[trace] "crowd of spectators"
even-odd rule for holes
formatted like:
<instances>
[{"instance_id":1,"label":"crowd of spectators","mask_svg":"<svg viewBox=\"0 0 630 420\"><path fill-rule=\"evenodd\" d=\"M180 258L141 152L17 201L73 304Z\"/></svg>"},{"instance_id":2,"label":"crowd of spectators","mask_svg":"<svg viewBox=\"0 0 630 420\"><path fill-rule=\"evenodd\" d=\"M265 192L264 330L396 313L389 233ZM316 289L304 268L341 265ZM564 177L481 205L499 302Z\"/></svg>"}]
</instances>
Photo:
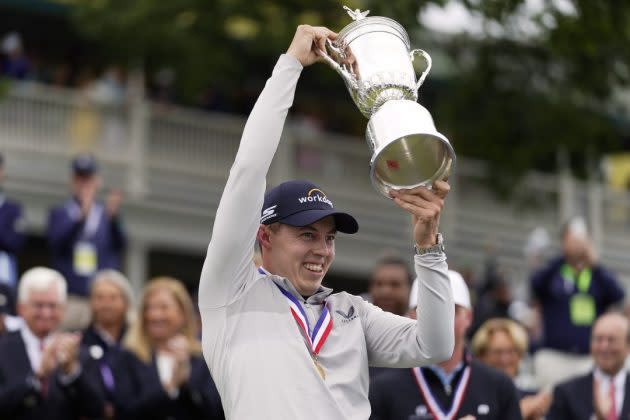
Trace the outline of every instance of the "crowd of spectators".
<instances>
[{"instance_id":1,"label":"crowd of spectators","mask_svg":"<svg viewBox=\"0 0 630 420\"><path fill-rule=\"evenodd\" d=\"M456 345L452 359L436 365L408 370L388 369L371 369L371 398L374 420L454 418L459 419L487 418L506 419L626 419L630 410L630 387L626 387L630 352L630 321L623 311L625 292L615 275L598 263L584 219L576 216L564 225L561 234L561 253L555 257L548 254L549 236L539 228L533 232L526 250L530 262L529 299L527 311L514 309L520 305L514 298L506 274L492 257L488 260L480 280L467 273L466 279L454 271L449 272L456 306L455 333ZM401 307L415 308L415 286L403 261L388 256L376 264L370 280L368 299L386 311L401 314ZM406 316L415 316L415 310L410 310Z\"/></svg>"},{"instance_id":2,"label":"crowd of spectators","mask_svg":"<svg viewBox=\"0 0 630 420\"><path fill-rule=\"evenodd\" d=\"M201 354L198 320L193 302L181 282L168 276L148 281L136 303L128 280L121 272L121 256L125 249L126 235L120 212L122 197L119 191L109 191L103 202L96 199L101 182L98 164L92 155L80 154L70 164L70 198L50 210L46 232L51 254L50 267L32 267L18 279L17 263L25 238L22 206L5 195L2 188L4 162L0 154L0 334L0 418L32 419L43 418L100 418L223 418L220 398ZM628 320L620 310L625 294L616 277L597 261L584 220L578 217L565 225L561 234L562 254L531 265L531 306L527 317L519 317L504 274L494 261L487 264L485 281L476 282L470 274L450 273L456 308L455 332L456 348L452 358L438 365L412 370L370 369L374 419L395 419L406 413L414 419L442 417L453 407L492 418L559 419L583 418L574 413L597 412L611 419L630 409L622 404L625 398L625 360L630 350ZM404 259L389 256L375 263L365 298L381 309L402 316L415 316L415 281ZM576 402L572 395L577 392L591 396ZM439 406L442 414L432 412Z\"/></svg>"},{"instance_id":3,"label":"crowd of spectators","mask_svg":"<svg viewBox=\"0 0 630 420\"><path fill-rule=\"evenodd\" d=\"M133 89L130 85L129 71L123 66L115 64L104 65L71 63L63 60L49 63L30 53L21 34L15 31L0 35L0 77L25 82L32 81L58 87L75 89L91 104L102 106L118 107L123 106L131 99ZM257 97L258 87L254 83L239 85L236 90L226 92L222 86L215 84L202 89L191 97L182 95L177 72L173 67L165 66L152 71L144 76L146 97L168 111L169 105L179 105L192 106L205 111L247 115L253 106ZM320 105L319 97L310 97L307 101L297 103L292 111L296 128L307 135L325 130L332 130L340 132L355 132L346 115L339 115L338 110L332 110ZM358 114L356 120L361 121Z\"/></svg>"},{"instance_id":4,"label":"crowd of spectators","mask_svg":"<svg viewBox=\"0 0 630 420\"><path fill-rule=\"evenodd\" d=\"M2 187L4 161L0 159L0 419L224 419L220 398L201 353L199 326L195 306L182 282L174 278L164 277L148 280L136 305L130 282L120 271L126 236L119 211L122 201L120 191L110 191L103 202L96 199L100 184L98 165L93 155L81 154L71 161L71 196L64 202L50 210L46 234L50 249L50 267L32 267L17 278L17 262L25 237L21 206L5 197Z\"/></svg>"},{"instance_id":5,"label":"crowd of spectators","mask_svg":"<svg viewBox=\"0 0 630 420\"><path fill-rule=\"evenodd\" d=\"M3 160L0 154L0 332L6 336L0 342L0 354L11 354L0 363L0 418L39 418L52 410L66 418L222 418L217 391L201 356L192 302L177 279L164 278L148 283L136 311L128 280L119 271L127 237L118 213L123 199L119 191L110 191L103 203L95 199L100 186L97 161L90 155L79 155L71 164L71 197L50 211L46 233L51 255L50 268L32 268L19 279L17 259L25 244L23 208L3 193ZM454 359L421 374L447 389L454 389L462 375L449 375L445 367L476 360L504 372L516 385L522 418L580 418L578 412L600 413L606 418L619 418L625 411L625 369L616 362L628 355L627 336L616 337L628 329L627 319L618 313L609 316L608 311L621 308L625 294L614 274L598 263L583 219L576 219L565 225L561 235L562 253L548 261L536 251L539 242L548 242L545 231L535 230L527 256L531 269L527 317L514 310L514 300L508 279L494 260L489 259L482 282L464 272L471 296L457 313L463 317L455 334L461 345ZM87 69L72 76L65 65L46 73L33 63L18 33L9 33L0 43L0 74L16 80L32 80L81 89L95 104L122 105L127 99L126 73L121 67L106 67L99 76ZM412 275L404 261L391 257L376 264L367 295L373 304L398 315L414 314ZM162 69L151 78L151 98L163 103L174 103L176 74L170 69ZM233 111L220 90L209 89L200 96L199 106L210 111ZM303 130L316 132L326 127L320 114L305 109L296 120ZM588 396L579 400L591 405L575 408L566 394L579 392ZM456 394L444 391L438 398L445 407L452 403ZM374 398L382 398L377 389L394 390L394 384L386 381L382 388L374 387ZM386 369L371 369L374 380L382 373L391 376ZM617 417L607 416L614 405ZM413 418L424 418L420 408ZM382 414L373 418L397 418Z\"/></svg>"}]
</instances>

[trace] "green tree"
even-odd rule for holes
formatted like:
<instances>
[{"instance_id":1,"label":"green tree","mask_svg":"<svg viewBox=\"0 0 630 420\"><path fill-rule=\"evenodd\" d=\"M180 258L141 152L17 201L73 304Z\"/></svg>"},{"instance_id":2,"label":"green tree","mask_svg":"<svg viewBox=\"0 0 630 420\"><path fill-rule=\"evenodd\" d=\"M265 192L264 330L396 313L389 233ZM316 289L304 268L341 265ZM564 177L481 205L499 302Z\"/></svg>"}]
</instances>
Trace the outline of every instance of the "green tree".
<instances>
[{"instance_id":1,"label":"green tree","mask_svg":"<svg viewBox=\"0 0 630 420\"><path fill-rule=\"evenodd\" d=\"M489 160L491 172L502 174L497 180L505 179L507 185L530 167L551 168L555 162L555 152L560 145L571 154L575 172L584 175L587 160L595 160L604 153L621 149L623 138L628 136L620 122L628 119L628 110L618 112L614 105L614 92L627 88L630 80L630 2L594 0L547 1L542 9L526 18L538 29L532 34L519 33L519 15L522 23L523 1L465 0L468 8L485 16L489 24L496 23L503 27L503 34L474 39L469 37L453 39L448 47L461 70L449 86L448 98L442 102L436 115L452 130L459 152ZM472 66L465 66L472 50L476 58Z\"/></svg>"},{"instance_id":2,"label":"green tree","mask_svg":"<svg viewBox=\"0 0 630 420\"><path fill-rule=\"evenodd\" d=\"M613 122L628 117L610 107L613 92L629 87L630 69L630 3L612 0L582 0L546 1L540 10L525 19L538 30L530 34L520 31L525 0L461 0L469 10L484 17L487 36L461 34L439 43L454 67L445 81L431 77L422 89L422 102L431 110L439 127L454 143L458 154L481 158L490 162L490 177L503 182L507 191L528 168L554 168L556 148L562 146L571 153L578 168L583 169L583 162L589 153L597 157L602 153L620 148L620 128ZM230 93L245 88L258 91L280 52L285 50L298 23L323 25L338 31L351 21L341 8L343 4L397 20L415 37L414 46L429 37L418 22L418 12L429 3L444 5L446 0L423 1L329 0L263 0L255 2L240 0L135 0L62 0L73 5L75 21L85 35L106 45L113 59L142 62L148 72L166 64L177 69L179 89L190 99L205 86L216 85ZM342 121L336 128L362 135L366 123L354 107L339 77L325 66L316 66L304 74L297 100L297 106L312 106Z\"/></svg>"}]
</instances>

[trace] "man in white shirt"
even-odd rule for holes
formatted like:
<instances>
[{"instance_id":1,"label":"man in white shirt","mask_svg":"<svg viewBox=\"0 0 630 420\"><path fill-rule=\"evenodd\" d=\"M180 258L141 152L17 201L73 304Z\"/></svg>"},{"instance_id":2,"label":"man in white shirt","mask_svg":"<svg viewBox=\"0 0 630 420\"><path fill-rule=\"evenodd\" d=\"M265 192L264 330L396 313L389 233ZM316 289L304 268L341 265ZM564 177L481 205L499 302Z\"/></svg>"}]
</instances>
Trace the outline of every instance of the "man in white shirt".
<instances>
[{"instance_id":1,"label":"man in white shirt","mask_svg":"<svg viewBox=\"0 0 630 420\"><path fill-rule=\"evenodd\" d=\"M622 313L612 312L601 316L596 320L592 330L591 339L591 354L595 367L591 373L567 381L557 386L554 391L553 402L547 416L547 420L580 419L614 420L630 418L630 389L627 385L629 377L628 373L624 366L625 361L630 352L630 321Z\"/></svg>"},{"instance_id":2,"label":"man in white shirt","mask_svg":"<svg viewBox=\"0 0 630 420\"><path fill-rule=\"evenodd\" d=\"M250 115L215 218L212 236L200 280L199 303L203 327L203 351L222 398L226 418L233 420L268 419L281 420L366 420L370 415L368 367L409 367L438 362L449 358L453 350L454 305L447 272L446 258L438 230L439 217L449 186L445 181L436 181L430 189L422 187L391 192L393 204L413 215L414 271L420 280L417 321L384 312L360 298L344 292L335 293L320 284L334 259L336 232L352 234L358 230L358 223L351 215L336 210L324 190L308 181L296 180L284 182L265 193L267 173L280 139L285 119L292 102L298 78L303 68L319 60L318 49L323 49L327 39L334 39L336 34L325 28L300 25L286 54L282 55ZM262 250L262 267L253 263L254 245L257 240Z\"/></svg>"},{"instance_id":3,"label":"man in white shirt","mask_svg":"<svg viewBox=\"0 0 630 420\"><path fill-rule=\"evenodd\" d=\"M57 331L63 316L66 302L66 284L64 278L57 272L48 268L36 267L25 272L20 280L18 291L18 313L24 320L23 326L17 331L7 333L0 341L0 418L25 419L74 419L82 416L93 418L102 416L103 404L102 399L92 384L95 379L87 377L86 370L79 361L79 351L80 335L72 333L61 333Z\"/></svg>"}]
</instances>

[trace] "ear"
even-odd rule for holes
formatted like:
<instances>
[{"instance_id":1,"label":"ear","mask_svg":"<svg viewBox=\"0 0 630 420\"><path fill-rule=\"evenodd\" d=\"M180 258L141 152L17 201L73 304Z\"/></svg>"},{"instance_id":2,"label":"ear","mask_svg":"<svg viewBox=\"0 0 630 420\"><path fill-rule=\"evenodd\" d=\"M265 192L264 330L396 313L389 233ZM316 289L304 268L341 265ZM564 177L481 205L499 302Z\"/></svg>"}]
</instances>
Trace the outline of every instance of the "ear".
<instances>
[{"instance_id":1,"label":"ear","mask_svg":"<svg viewBox=\"0 0 630 420\"><path fill-rule=\"evenodd\" d=\"M268 227L264 225L260 225L257 234L257 240L259 243L261 248L264 249L270 249L271 247L271 236L272 234Z\"/></svg>"}]
</instances>

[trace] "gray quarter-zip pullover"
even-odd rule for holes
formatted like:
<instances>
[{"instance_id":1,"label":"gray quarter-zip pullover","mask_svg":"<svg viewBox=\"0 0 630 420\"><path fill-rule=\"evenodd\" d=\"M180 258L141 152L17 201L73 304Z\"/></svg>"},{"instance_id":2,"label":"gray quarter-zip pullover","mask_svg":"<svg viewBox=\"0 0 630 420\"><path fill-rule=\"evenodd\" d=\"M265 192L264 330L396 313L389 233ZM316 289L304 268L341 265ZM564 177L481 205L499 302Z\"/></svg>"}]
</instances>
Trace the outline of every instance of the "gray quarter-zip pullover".
<instances>
[{"instance_id":1,"label":"gray quarter-zip pullover","mask_svg":"<svg viewBox=\"0 0 630 420\"><path fill-rule=\"evenodd\" d=\"M370 413L368 394L368 366L409 368L438 362L449 358L453 350L454 305L448 277L446 259L442 253L414 257L414 267L419 279L417 321L387 313L357 297L344 292L332 294L330 289L322 287L305 301L286 278L258 271L252 261L253 252L265 190L266 175L276 150L302 67L292 56L282 55L247 121L238 151L216 214L212 236L200 280L199 303L202 319L203 352L219 391L227 420L368 420ZM333 327L319 355L319 361L326 375L324 380L318 373L279 285L301 302L312 327L321 312L324 299L333 319Z\"/></svg>"}]
</instances>

